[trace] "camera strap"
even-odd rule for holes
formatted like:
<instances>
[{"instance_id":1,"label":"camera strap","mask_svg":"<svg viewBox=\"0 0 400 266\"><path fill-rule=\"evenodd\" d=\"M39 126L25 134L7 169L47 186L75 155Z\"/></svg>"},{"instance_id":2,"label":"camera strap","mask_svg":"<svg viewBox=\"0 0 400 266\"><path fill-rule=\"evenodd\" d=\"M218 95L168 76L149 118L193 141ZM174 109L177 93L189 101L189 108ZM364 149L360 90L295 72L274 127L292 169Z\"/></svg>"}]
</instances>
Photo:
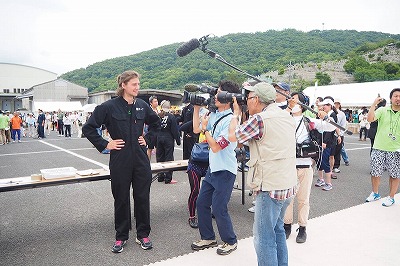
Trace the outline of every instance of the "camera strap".
<instances>
[{"instance_id":1,"label":"camera strap","mask_svg":"<svg viewBox=\"0 0 400 266\"><path fill-rule=\"evenodd\" d=\"M231 113L227 113L229 114L226 114L221 117L214 123L213 128L211 135L214 137L213 135L215 131L217 125L221 120L229 115L233 114Z\"/></svg>"}]
</instances>

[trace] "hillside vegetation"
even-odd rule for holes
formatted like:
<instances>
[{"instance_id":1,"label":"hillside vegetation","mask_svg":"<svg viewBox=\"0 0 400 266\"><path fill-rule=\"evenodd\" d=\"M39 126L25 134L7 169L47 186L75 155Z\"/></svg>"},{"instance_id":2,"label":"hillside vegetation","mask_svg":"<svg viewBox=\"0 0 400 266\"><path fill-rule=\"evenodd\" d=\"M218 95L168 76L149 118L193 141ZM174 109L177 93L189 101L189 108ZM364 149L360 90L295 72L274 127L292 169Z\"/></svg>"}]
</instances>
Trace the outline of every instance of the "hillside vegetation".
<instances>
[{"instance_id":1,"label":"hillside vegetation","mask_svg":"<svg viewBox=\"0 0 400 266\"><path fill-rule=\"evenodd\" d=\"M378 69L382 75L378 76L382 80L400 78L400 73L395 71L399 66L399 57L388 68L384 59L388 52L384 48L391 43L397 56L400 43L400 36L377 32L360 32L353 30L336 30L303 32L291 29L281 31L272 30L264 32L230 34L220 37L210 38L207 48L216 52L231 64L252 75L270 76L275 80L284 80L291 83L294 88L302 89L315 81L315 76L319 71L319 76L323 81L328 75L333 83L353 82L355 78L355 72L360 69L357 60L350 70L344 73L345 66L348 60L363 55L368 67L363 62L360 66L364 68L381 64ZM116 89L115 77L126 70L133 69L141 74L141 88L146 89L162 89L167 90L182 89L186 83L217 83L222 79L231 79L240 83L249 77L212 58L198 49L184 57L177 57L176 50L182 43L175 43L132 55L110 59L95 63L85 68L77 69L63 74L62 78L89 88L89 92ZM298 69L314 69L313 74L305 75L295 74ZM345 78L335 76L327 69L335 69L343 74ZM385 75L380 71L390 68L392 76Z\"/></svg>"}]
</instances>

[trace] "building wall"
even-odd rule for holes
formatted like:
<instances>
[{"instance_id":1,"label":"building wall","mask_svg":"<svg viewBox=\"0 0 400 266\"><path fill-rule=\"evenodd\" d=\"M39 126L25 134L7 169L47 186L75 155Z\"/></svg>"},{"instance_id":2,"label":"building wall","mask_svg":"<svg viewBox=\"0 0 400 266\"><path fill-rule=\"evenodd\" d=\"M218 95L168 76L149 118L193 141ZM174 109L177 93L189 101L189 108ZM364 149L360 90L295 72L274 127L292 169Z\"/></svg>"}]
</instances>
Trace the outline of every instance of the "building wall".
<instances>
[{"instance_id":1,"label":"building wall","mask_svg":"<svg viewBox=\"0 0 400 266\"><path fill-rule=\"evenodd\" d=\"M33 87L33 97L34 101L40 102L55 101L59 101L63 102L67 101L80 101L82 105L86 104L88 99L88 93L87 88L82 87L73 83L66 81L62 79L57 79L57 80L43 84L38 85Z\"/></svg>"},{"instance_id":2,"label":"building wall","mask_svg":"<svg viewBox=\"0 0 400 266\"><path fill-rule=\"evenodd\" d=\"M28 89L35 85L57 79L57 74L49 71L34 67L16 64L4 63L0 63L0 92L3 92L3 89L9 89L11 94L16 88L18 93L18 89Z\"/></svg>"}]
</instances>

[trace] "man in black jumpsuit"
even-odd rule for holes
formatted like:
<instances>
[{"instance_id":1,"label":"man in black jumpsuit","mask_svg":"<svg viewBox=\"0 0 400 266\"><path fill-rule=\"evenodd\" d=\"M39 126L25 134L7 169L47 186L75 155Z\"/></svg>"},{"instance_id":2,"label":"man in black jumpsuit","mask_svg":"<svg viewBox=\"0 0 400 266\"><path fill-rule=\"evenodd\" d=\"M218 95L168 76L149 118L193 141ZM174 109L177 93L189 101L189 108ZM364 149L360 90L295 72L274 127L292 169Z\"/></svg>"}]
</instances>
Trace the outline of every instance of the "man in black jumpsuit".
<instances>
[{"instance_id":1,"label":"man in black jumpsuit","mask_svg":"<svg viewBox=\"0 0 400 266\"><path fill-rule=\"evenodd\" d=\"M129 229L131 229L130 187L132 184L137 235L136 241L144 249L152 249L152 244L149 238L150 230L150 203L149 198L151 181L152 179L150 162L146 152L146 143L143 137L143 130L144 124L153 125L159 123L159 118L146 102L136 97L140 88L139 75L136 71L127 71L118 76L117 80L118 84L117 93L118 97L105 102L97 107L87 122L83 127L83 133L87 138L96 148L100 153L105 149L111 150L109 163L112 193L114 198L116 240L112 250L115 253L120 253L129 237ZM106 127L112 139L109 142L98 135L97 130L103 123Z\"/></svg>"},{"instance_id":2,"label":"man in black jumpsuit","mask_svg":"<svg viewBox=\"0 0 400 266\"><path fill-rule=\"evenodd\" d=\"M195 134L193 131L193 122L192 124L193 116L193 112L194 108L192 104L189 104L182 109L182 113L179 119L179 123L180 121L181 123L180 131L184 132L183 133L183 159L189 159L191 154L192 149L194 145L194 143L198 142L198 140L199 134Z\"/></svg>"}]
</instances>

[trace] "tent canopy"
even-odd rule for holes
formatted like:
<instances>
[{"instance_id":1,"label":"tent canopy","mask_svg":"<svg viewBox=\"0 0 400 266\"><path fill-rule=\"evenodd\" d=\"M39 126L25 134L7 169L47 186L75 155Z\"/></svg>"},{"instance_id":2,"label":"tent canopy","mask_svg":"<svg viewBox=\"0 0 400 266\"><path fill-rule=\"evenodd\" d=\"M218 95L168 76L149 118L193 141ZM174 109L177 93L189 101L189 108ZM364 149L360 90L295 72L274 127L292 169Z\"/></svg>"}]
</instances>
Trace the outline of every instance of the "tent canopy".
<instances>
[{"instance_id":1,"label":"tent canopy","mask_svg":"<svg viewBox=\"0 0 400 266\"><path fill-rule=\"evenodd\" d=\"M396 88L400 88L400 80L396 80L394 81L383 81L360 83L343 84L323 86L316 86L308 87L304 89L303 93L310 97L310 105L314 104L317 97L321 97L332 96L335 100L340 99L342 107L369 107L377 97L379 92L381 97L385 98L390 105L389 93L392 89Z\"/></svg>"},{"instance_id":2,"label":"tent canopy","mask_svg":"<svg viewBox=\"0 0 400 266\"><path fill-rule=\"evenodd\" d=\"M93 112L95 108L95 107L98 105L94 103L92 104L87 104L82 107L83 112Z\"/></svg>"},{"instance_id":3,"label":"tent canopy","mask_svg":"<svg viewBox=\"0 0 400 266\"><path fill-rule=\"evenodd\" d=\"M43 110L44 112L49 111L47 112L58 111L59 109L62 111L70 112L74 111L78 111L82 110L82 106L80 102L78 101L75 101L71 102L34 102L34 107L33 111L37 111L39 109Z\"/></svg>"}]
</instances>

